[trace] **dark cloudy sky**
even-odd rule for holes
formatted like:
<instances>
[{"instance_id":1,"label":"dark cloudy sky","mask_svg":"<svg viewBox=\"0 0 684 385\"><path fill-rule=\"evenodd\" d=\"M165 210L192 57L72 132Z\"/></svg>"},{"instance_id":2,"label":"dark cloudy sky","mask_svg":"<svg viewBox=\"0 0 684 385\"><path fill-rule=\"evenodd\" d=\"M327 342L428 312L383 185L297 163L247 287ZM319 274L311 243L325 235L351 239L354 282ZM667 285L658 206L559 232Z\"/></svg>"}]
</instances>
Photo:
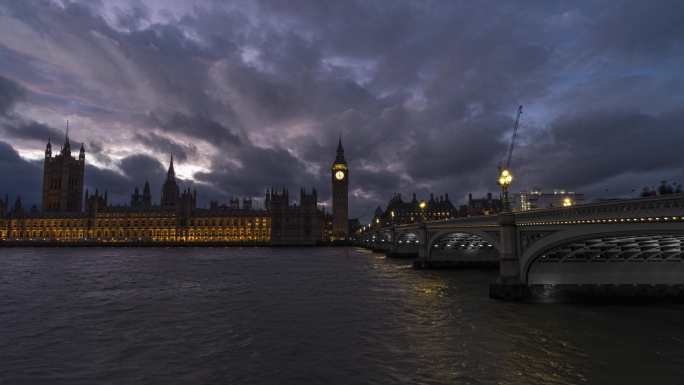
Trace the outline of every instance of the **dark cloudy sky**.
<instances>
[{"instance_id":1,"label":"dark cloudy sky","mask_svg":"<svg viewBox=\"0 0 684 385\"><path fill-rule=\"evenodd\" d=\"M21 194L28 202L39 203L41 160L47 138L60 145L66 120L70 120L72 142L84 142L88 152L87 187L108 189L119 201L148 178L157 196L170 152L174 154L183 185L197 187L203 200L233 196L261 196L266 186L317 187L325 201L330 198L329 170L338 136L342 134L351 169L351 215L367 217L375 206L386 201L393 192L449 193L454 201L495 189L496 167L505 154L517 104L525 104L517 151L514 156L515 191L532 187L576 189L595 197L630 196L633 190L664 179L684 182L684 1L455 1L343 0L237 1L140 0L98 1L0 1L0 193Z\"/></svg>"}]
</instances>

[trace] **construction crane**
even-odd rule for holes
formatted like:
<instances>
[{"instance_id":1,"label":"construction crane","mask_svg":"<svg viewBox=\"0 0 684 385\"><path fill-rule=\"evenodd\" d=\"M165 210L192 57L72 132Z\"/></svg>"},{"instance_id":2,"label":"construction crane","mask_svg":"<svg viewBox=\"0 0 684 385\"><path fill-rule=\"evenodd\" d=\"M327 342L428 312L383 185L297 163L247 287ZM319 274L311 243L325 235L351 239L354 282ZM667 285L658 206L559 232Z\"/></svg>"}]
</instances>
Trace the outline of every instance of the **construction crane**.
<instances>
[{"instance_id":1,"label":"construction crane","mask_svg":"<svg viewBox=\"0 0 684 385\"><path fill-rule=\"evenodd\" d=\"M500 166L500 169L510 169L510 166L517 136L517 130L518 132L520 118L522 114L523 107L521 104L518 108L517 113L510 144L506 159L505 166Z\"/></svg>"},{"instance_id":2,"label":"construction crane","mask_svg":"<svg viewBox=\"0 0 684 385\"><path fill-rule=\"evenodd\" d=\"M521 104L518 108L512 136L507 156L504 163L502 162L499 166L499 170L500 172L498 182L502 189L503 195L502 197L503 201L503 209L506 211L510 210L510 205L508 197L508 188L512 182L513 178L510 168L516 138L523 106Z\"/></svg>"}]
</instances>

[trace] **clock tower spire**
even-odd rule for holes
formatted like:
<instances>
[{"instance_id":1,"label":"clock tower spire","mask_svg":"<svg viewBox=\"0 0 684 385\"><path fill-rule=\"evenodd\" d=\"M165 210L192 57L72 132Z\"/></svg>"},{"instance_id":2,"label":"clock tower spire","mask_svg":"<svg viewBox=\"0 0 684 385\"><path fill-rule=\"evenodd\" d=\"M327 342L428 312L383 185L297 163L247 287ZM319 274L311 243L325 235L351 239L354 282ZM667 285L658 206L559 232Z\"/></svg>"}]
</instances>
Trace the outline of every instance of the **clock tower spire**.
<instances>
[{"instance_id":1,"label":"clock tower spire","mask_svg":"<svg viewBox=\"0 0 684 385\"><path fill-rule=\"evenodd\" d=\"M331 168L332 192L332 207L333 217L332 240L346 240L348 237L348 187L349 169L344 156L344 150L342 144L341 134L338 144L336 157Z\"/></svg>"}]
</instances>

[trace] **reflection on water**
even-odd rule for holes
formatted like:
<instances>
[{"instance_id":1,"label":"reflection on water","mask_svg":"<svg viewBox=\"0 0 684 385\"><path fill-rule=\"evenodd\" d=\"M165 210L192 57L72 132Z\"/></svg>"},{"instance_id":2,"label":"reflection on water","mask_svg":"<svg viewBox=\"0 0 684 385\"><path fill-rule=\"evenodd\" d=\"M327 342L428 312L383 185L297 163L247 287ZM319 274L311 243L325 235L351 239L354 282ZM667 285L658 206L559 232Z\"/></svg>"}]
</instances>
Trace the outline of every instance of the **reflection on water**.
<instances>
[{"instance_id":1,"label":"reflection on water","mask_svg":"<svg viewBox=\"0 0 684 385\"><path fill-rule=\"evenodd\" d=\"M51 384L183 384L224 383L257 384L290 383L358 384L416 383L475 384L680 383L684 370L684 307L677 305L626 306L589 306L550 304L522 304L498 302L488 299L488 284L497 276L495 271L414 271L407 261L390 260L361 250L296 248L128 249L0 249L0 383Z\"/></svg>"}]
</instances>

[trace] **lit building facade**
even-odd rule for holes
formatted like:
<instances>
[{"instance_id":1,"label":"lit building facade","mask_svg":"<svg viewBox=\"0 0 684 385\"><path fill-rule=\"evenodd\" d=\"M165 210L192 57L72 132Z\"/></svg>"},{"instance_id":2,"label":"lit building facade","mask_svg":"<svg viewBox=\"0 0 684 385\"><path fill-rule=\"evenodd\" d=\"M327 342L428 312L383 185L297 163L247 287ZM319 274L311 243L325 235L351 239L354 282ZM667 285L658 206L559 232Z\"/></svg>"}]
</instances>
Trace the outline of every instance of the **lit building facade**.
<instances>
[{"instance_id":1,"label":"lit building facade","mask_svg":"<svg viewBox=\"0 0 684 385\"><path fill-rule=\"evenodd\" d=\"M0 231L3 240L20 241L98 242L117 243L144 242L194 242L267 243L271 241L270 230L271 218L266 211L233 210L222 212L218 211L196 210L191 217L186 218L173 211L153 209L149 210L135 210L129 207L110 207L94 213L51 213L38 215L15 212L8 218L4 218L4 225Z\"/></svg>"},{"instance_id":2,"label":"lit building facade","mask_svg":"<svg viewBox=\"0 0 684 385\"><path fill-rule=\"evenodd\" d=\"M107 192L101 193L97 190L92 194L86 190L84 200L82 172L73 184L69 181L66 200L62 199L64 195L52 194L52 186L48 190L47 209L40 211L36 208L26 211L22 206L20 197L10 209L8 199L0 200L0 241L21 242L53 242L118 244L135 243L146 244L183 243L291 245L314 245L324 240L324 212L318 208L317 192L313 190L309 195L302 189L299 204L291 204L287 190L280 193L267 190L264 209L253 208L251 199L244 199L241 208L239 200L231 200L229 205L220 205L213 201L208 209L197 208L197 192L179 188L171 159L160 197L160 205L152 204L150 184L146 183L141 195L137 187L131 197L130 205L118 206L109 204ZM46 152L46 167L50 169L44 173L44 185L54 186L55 191L62 187L51 183L58 171L63 170L66 164L76 170L84 164L85 152L83 148L76 164L70 154L67 141L58 157L52 157L49 142ZM68 160L61 162L62 169L55 167L59 158ZM72 168L66 173L71 175Z\"/></svg>"}]
</instances>

